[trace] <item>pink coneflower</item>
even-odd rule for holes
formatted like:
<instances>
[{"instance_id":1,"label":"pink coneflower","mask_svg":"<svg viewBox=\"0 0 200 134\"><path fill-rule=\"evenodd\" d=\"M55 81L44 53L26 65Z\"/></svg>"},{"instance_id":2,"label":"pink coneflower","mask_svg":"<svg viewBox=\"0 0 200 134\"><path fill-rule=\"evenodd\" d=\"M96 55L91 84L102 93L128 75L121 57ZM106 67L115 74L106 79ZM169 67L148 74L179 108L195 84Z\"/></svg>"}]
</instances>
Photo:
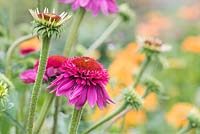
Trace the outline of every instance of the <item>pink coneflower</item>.
<instances>
[{"instance_id":1,"label":"pink coneflower","mask_svg":"<svg viewBox=\"0 0 200 134\"><path fill-rule=\"evenodd\" d=\"M48 58L47 64L45 72L44 77L43 76L44 81L48 81L49 79L54 78L58 75L61 74L60 68L62 64L66 59L65 57L57 55L53 55ZM29 69L21 73L20 76L21 80L25 83L34 83L36 78L38 68L39 64L39 61L37 61L33 69Z\"/></svg>"},{"instance_id":2,"label":"pink coneflower","mask_svg":"<svg viewBox=\"0 0 200 134\"><path fill-rule=\"evenodd\" d=\"M107 105L107 103L113 102L112 101L107 93L105 89L105 86L108 82L109 77L107 72L100 63L93 59L88 57L75 57L77 58L72 58L65 61L62 66L60 71L64 72L54 80L48 88L55 88L50 92L56 92L57 97L58 96L65 95L69 100L69 105L73 105L74 104L76 105L76 109L78 110L83 107L87 100L90 106L93 108L97 102L98 107L101 109Z\"/></svg>"},{"instance_id":3,"label":"pink coneflower","mask_svg":"<svg viewBox=\"0 0 200 134\"><path fill-rule=\"evenodd\" d=\"M59 2L66 3L66 4L71 3L73 4L72 7L73 10L76 10L81 7L85 8L86 10L90 10L92 11L94 16L97 16L100 10L106 15L110 13L117 13L118 11L118 9L117 4L115 0L58 0Z\"/></svg>"}]
</instances>

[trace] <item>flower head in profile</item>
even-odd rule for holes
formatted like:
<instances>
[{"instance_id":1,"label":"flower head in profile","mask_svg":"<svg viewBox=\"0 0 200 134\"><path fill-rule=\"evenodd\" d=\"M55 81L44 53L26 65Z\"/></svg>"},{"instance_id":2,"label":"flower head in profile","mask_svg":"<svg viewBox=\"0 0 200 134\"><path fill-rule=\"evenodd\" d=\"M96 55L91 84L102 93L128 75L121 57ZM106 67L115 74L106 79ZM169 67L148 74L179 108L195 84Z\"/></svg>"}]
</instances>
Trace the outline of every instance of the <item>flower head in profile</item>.
<instances>
[{"instance_id":1,"label":"flower head in profile","mask_svg":"<svg viewBox=\"0 0 200 134\"><path fill-rule=\"evenodd\" d=\"M118 9L117 4L115 0L57 0L60 2L65 3L67 4L72 3L72 9L75 10L76 10L81 7L85 8L86 10L90 10L92 11L94 16L97 16L100 11L100 10L106 15L112 13L117 13L118 11Z\"/></svg>"},{"instance_id":2,"label":"flower head in profile","mask_svg":"<svg viewBox=\"0 0 200 134\"><path fill-rule=\"evenodd\" d=\"M8 85L1 80L0 81L0 100L6 98L8 95Z\"/></svg>"},{"instance_id":3,"label":"flower head in profile","mask_svg":"<svg viewBox=\"0 0 200 134\"><path fill-rule=\"evenodd\" d=\"M147 52L157 53L169 51L171 48L169 45L163 44L163 42L159 39L158 38L144 37L138 36L137 39L138 43L140 47L143 51L149 51Z\"/></svg>"},{"instance_id":4,"label":"flower head in profile","mask_svg":"<svg viewBox=\"0 0 200 134\"><path fill-rule=\"evenodd\" d=\"M20 54L25 55L30 54L28 53L37 52L35 51L39 50L40 46L40 42L38 38L36 37L34 37L30 39L22 42L22 44L21 42L19 46Z\"/></svg>"},{"instance_id":5,"label":"flower head in profile","mask_svg":"<svg viewBox=\"0 0 200 134\"><path fill-rule=\"evenodd\" d=\"M47 64L44 76L43 78L45 82L46 81L53 79L60 74L61 74L60 68L62 64L66 59L65 57L57 55L53 55L48 58ZM25 83L34 83L36 78L38 68L39 64L39 61L37 61L34 67L35 68L29 69L21 73L20 76L21 80Z\"/></svg>"},{"instance_id":6,"label":"flower head in profile","mask_svg":"<svg viewBox=\"0 0 200 134\"><path fill-rule=\"evenodd\" d=\"M10 89L13 89L13 86L10 80L4 75L0 73L0 112L3 111L10 109L13 105L14 104L10 103L9 98L9 93L8 93Z\"/></svg>"},{"instance_id":7,"label":"flower head in profile","mask_svg":"<svg viewBox=\"0 0 200 134\"><path fill-rule=\"evenodd\" d=\"M52 88L54 89L50 92L55 92L57 96L65 95L69 100L69 105L71 105L75 104L77 110L81 109L87 101L91 107L94 107L96 103L100 109L101 109L107 105L107 103L111 103L112 101L109 96L105 89L105 85L108 83L109 77L107 72L100 63L93 59L88 57L74 57L76 58L67 59L63 64L61 69L62 73L62 74L57 77L51 84L48 88Z\"/></svg>"},{"instance_id":8,"label":"flower head in profile","mask_svg":"<svg viewBox=\"0 0 200 134\"><path fill-rule=\"evenodd\" d=\"M34 28L37 32L39 34L46 34L49 38L53 34L59 35L59 34L61 31L62 30L61 27L71 16L71 15L65 12L63 12L59 15L54 12L54 10L51 14L48 10L48 8L45 8L43 12L39 12L38 8L35 10L30 9L29 11L34 19L35 20L34 23Z\"/></svg>"},{"instance_id":9,"label":"flower head in profile","mask_svg":"<svg viewBox=\"0 0 200 134\"><path fill-rule=\"evenodd\" d=\"M197 108L193 108L188 115L187 118L189 122L192 127L193 128L200 127L200 113L198 109Z\"/></svg>"}]
</instances>

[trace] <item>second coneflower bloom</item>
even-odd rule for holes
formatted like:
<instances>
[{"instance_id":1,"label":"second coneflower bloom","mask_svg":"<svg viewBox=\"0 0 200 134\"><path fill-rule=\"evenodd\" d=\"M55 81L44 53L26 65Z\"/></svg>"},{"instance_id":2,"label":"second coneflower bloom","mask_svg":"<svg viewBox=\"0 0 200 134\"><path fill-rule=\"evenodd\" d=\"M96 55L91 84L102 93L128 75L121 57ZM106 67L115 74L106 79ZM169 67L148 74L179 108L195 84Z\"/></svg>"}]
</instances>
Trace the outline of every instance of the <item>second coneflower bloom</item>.
<instances>
[{"instance_id":1,"label":"second coneflower bloom","mask_svg":"<svg viewBox=\"0 0 200 134\"><path fill-rule=\"evenodd\" d=\"M44 76L43 77L44 81L46 81L46 82L50 80L55 79L55 77L61 74L60 68L62 64L67 58L64 57L59 55L53 55L49 57L47 61L47 64ZM39 64L39 62L38 60L35 64L34 68L26 70L20 74L20 79L25 83L34 83L36 79L37 72Z\"/></svg>"},{"instance_id":2,"label":"second coneflower bloom","mask_svg":"<svg viewBox=\"0 0 200 134\"><path fill-rule=\"evenodd\" d=\"M48 88L52 88L54 89L50 92L55 92L57 96L65 95L69 100L69 105L71 105L75 104L77 110L81 109L87 101L91 107L94 107L96 103L100 109L101 109L107 105L107 104L112 102L112 101L109 96L105 89L105 85L108 83L109 77L107 72L100 63L93 59L88 57L77 57L75 58L67 59L63 64L61 70L63 73L54 80Z\"/></svg>"},{"instance_id":3,"label":"second coneflower bloom","mask_svg":"<svg viewBox=\"0 0 200 134\"><path fill-rule=\"evenodd\" d=\"M86 10L90 10L92 11L94 16L97 16L100 10L106 15L112 13L117 13L118 11L118 9L117 4L115 0L58 0L59 2L66 3L66 4L71 3L73 4L72 7L73 10L76 10L81 7L85 8Z\"/></svg>"}]
</instances>

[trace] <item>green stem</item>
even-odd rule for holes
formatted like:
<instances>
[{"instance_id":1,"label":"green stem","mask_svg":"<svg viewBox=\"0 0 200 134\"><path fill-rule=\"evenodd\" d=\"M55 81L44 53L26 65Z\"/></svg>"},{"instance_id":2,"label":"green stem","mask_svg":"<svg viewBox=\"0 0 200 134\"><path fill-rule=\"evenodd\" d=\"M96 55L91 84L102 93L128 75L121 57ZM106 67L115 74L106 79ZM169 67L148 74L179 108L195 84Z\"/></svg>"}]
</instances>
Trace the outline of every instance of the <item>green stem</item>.
<instances>
[{"instance_id":1,"label":"green stem","mask_svg":"<svg viewBox=\"0 0 200 134\"><path fill-rule=\"evenodd\" d=\"M184 127L180 130L179 130L177 134L184 134L193 128L191 126L190 124Z\"/></svg>"},{"instance_id":2,"label":"green stem","mask_svg":"<svg viewBox=\"0 0 200 134\"><path fill-rule=\"evenodd\" d=\"M71 121L70 126L70 130L69 134L77 134L77 131L81 117L82 112L83 108L79 109L81 110L76 110L76 107L74 107L74 109Z\"/></svg>"},{"instance_id":3,"label":"green stem","mask_svg":"<svg viewBox=\"0 0 200 134\"><path fill-rule=\"evenodd\" d=\"M34 129L34 134L38 134L43 124L49 109L51 105L55 95L53 94L48 94L46 99L45 100L44 104L43 102L42 108L40 113L39 118L36 122L36 125Z\"/></svg>"},{"instance_id":4,"label":"green stem","mask_svg":"<svg viewBox=\"0 0 200 134\"><path fill-rule=\"evenodd\" d=\"M149 91L145 91L145 92L142 96L143 100L144 99L151 93Z\"/></svg>"},{"instance_id":5,"label":"green stem","mask_svg":"<svg viewBox=\"0 0 200 134\"><path fill-rule=\"evenodd\" d=\"M5 111L3 111L4 115L8 117L16 127L20 129L24 134L25 132L25 128L12 116L9 112Z\"/></svg>"},{"instance_id":6,"label":"green stem","mask_svg":"<svg viewBox=\"0 0 200 134\"><path fill-rule=\"evenodd\" d=\"M122 118L122 122L121 122L119 130L120 130L119 133L120 134L121 134L121 133L124 129L126 117L126 114L124 114Z\"/></svg>"},{"instance_id":7,"label":"green stem","mask_svg":"<svg viewBox=\"0 0 200 134\"><path fill-rule=\"evenodd\" d=\"M57 97L55 101L55 107L54 118L53 127L52 134L56 134L57 132L58 116L58 114L60 109L58 108L60 108L60 104L61 98Z\"/></svg>"},{"instance_id":8,"label":"green stem","mask_svg":"<svg viewBox=\"0 0 200 134\"><path fill-rule=\"evenodd\" d=\"M64 54L65 56L70 55L70 52L72 47L75 43L77 40L78 32L80 25L85 13L85 9L84 8L80 8L76 13L73 19L73 21L68 34L68 38L65 45Z\"/></svg>"},{"instance_id":9,"label":"green stem","mask_svg":"<svg viewBox=\"0 0 200 134\"><path fill-rule=\"evenodd\" d=\"M15 49L21 44L19 43L21 43L34 37L32 34L28 34L30 35L23 36L18 39L12 44L11 45L8 50L6 55L5 66L5 75L9 78L11 78L11 71L12 73L11 66L12 68L11 64L12 65L11 63L11 59Z\"/></svg>"},{"instance_id":10,"label":"green stem","mask_svg":"<svg viewBox=\"0 0 200 134\"><path fill-rule=\"evenodd\" d=\"M92 131L106 122L110 120L114 117L118 115L120 113L125 109L127 108L127 104L124 103L124 104L115 111L103 119L92 126L85 131L84 130L83 134L87 134Z\"/></svg>"},{"instance_id":11,"label":"green stem","mask_svg":"<svg viewBox=\"0 0 200 134\"><path fill-rule=\"evenodd\" d=\"M151 60L151 57L147 57L144 61L142 65L138 75L137 76L137 77L133 86L133 88L136 88L140 81L144 72Z\"/></svg>"},{"instance_id":12,"label":"green stem","mask_svg":"<svg viewBox=\"0 0 200 134\"><path fill-rule=\"evenodd\" d=\"M108 27L96 41L89 47L86 54L90 53L91 52L100 46L111 34L119 25L123 20L122 17L117 17L110 25L109 27L108 25Z\"/></svg>"},{"instance_id":13,"label":"green stem","mask_svg":"<svg viewBox=\"0 0 200 134\"><path fill-rule=\"evenodd\" d=\"M42 84L44 72L45 72L46 65L49 51L50 43L50 38L46 36L44 36L42 42L42 50L40 56L39 66L37 74L36 80L34 84L34 87L33 87L31 99L29 113L28 117L27 130L26 129L27 133L28 134L32 134L33 129L33 125L35 113L36 108L37 104L38 96L39 94L39 90Z\"/></svg>"}]
</instances>

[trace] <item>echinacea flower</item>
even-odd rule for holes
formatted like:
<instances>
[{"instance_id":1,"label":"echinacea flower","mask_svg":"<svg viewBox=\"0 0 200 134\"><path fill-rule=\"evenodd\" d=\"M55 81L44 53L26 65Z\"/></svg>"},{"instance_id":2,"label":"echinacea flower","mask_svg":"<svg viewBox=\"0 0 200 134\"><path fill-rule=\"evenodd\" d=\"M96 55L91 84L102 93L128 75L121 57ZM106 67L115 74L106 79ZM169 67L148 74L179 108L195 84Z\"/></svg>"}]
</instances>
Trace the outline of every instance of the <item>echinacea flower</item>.
<instances>
[{"instance_id":1,"label":"echinacea flower","mask_svg":"<svg viewBox=\"0 0 200 134\"><path fill-rule=\"evenodd\" d=\"M32 9L29 10L31 14L35 21L34 20L35 24L34 22L35 26L33 27L35 28L38 34L46 34L49 38L54 32L56 35L60 35L59 34L61 30L61 26L70 18L71 18L71 14L69 14L65 12L63 12L59 15L54 12L54 10L51 14L48 10L48 8L45 8L43 12L39 12L38 7L36 10L32 10Z\"/></svg>"},{"instance_id":2,"label":"echinacea flower","mask_svg":"<svg viewBox=\"0 0 200 134\"><path fill-rule=\"evenodd\" d=\"M77 110L81 109L83 107L87 100L90 106L94 107L96 103L100 109L101 109L107 105L107 103L111 103L112 101L109 96L105 89L105 85L108 83L109 77L107 72L100 63L93 59L88 57L76 57L67 60L64 62L61 69L62 69L63 74L59 75L51 84L48 88L52 88L54 89L50 93L55 92L57 96L65 95L69 100L69 105L71 105L75 104Z\"/></svg>"},{"instance_id":3,"label":"echinacea flower","mask_svg":"<svg viewBox=\"0 0 200 134\"><path fill-rule=\"evenodd\" d=\"M106 15L112 13L117 13L118 11L118 9L117 4L115 0L58 0L59 2L66 3L66 4L71 3L73 4L72 7L73 10L76 10L81 7L85 8L86 10L90 10L92 11L94 16L97 16L100 10Z\"/></svg>"},{"instance_id":4,"label":"echinacea flower","mask_svg":"<svg viewBox=\"0 0 200 134\"><path fill-rule=\"evenodd\" d=\"M154 52L159 52L157 53L162 52L168 51L172 48L168 45L166 44L162 44L164 43L159 39L158 38L144 37L138 36L137 38L138 44L142 50L143 49L148 50Z\"/></svg>"},{"instance_id":5,"label":"echinacea flower","mask_svg":"<svg viewBox=\"0 0 200 134\"><path fill-rule=\"evenodd\" d=\"M40 47L40 42L38 38L36 37L34 37L30 39L22 42L19 46L20 54L25 55L30 54L28 53L36 52Z\"/></svg>"},{"instance_id":6,"label":"echinacea flower","mask_svg":"<svg viewBox=\"0 0 200 134\"><path fill-rule=\"evenodd\" d=\"M46 68L45 73L43 77L44 81L48 81L50 79L54 78L58 75L61 74L60 68L62 64L66 59L65 57L57 55L52 55L54 56L50 56L48 59ZM33 69L29 69L21 73L20 76L21 80L25 83L34 83L36 78L38 68L39 64L39 61L37 61Z\"/></svg>"}]
</instances>

